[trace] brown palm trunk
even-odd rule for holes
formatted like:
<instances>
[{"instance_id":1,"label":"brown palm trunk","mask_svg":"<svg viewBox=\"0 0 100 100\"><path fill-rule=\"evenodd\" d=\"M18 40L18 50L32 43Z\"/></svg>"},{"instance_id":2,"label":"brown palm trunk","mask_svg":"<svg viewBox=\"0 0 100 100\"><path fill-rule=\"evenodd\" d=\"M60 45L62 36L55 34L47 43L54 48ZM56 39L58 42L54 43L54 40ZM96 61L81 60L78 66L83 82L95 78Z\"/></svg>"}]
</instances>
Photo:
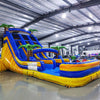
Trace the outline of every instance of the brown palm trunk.
<instances>
[{"instance_id":1,"label":"brown palm trunk","mask_svg":"<svg viewBox=\"0 0 100 100\"><path fill-rule=\"evenodd\" d=\"M4 29L4 33L6 33L7 30L8 32L8 28L6 26Z\"/></svg>"},{"instance_id":2,"label":"brown palm trunk","mask_svg":"<svg viewBox=\"0 0 100 100\"><path fill-rule=\"evenodd\" d=\"M60 54L60 53L59 49L57 55L56 53L56 57L57 59Z\"/></svg>"},{"instance_id":3,"label":"brown palm trunk","mask_svg":"<svg viewBox=\"0 0 100 100\"><path fill-rule=\"evenodd\" d=\"M27 50L27 61L29 61L29 57L32 57L33 55L33 51L31 50Z\"/></svg>"}]
</instances>

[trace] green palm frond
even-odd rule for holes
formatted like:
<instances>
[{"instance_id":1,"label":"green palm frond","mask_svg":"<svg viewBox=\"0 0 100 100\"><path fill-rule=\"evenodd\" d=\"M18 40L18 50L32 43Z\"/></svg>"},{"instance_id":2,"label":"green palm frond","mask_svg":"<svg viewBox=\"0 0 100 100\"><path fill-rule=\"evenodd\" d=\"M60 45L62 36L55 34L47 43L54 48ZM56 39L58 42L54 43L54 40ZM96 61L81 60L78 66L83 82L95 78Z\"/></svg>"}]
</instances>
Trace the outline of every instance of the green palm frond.
<instances>
[{"instance_id":1,"label":"green palm frond","mask_svg":"<svg viewBox=\"0 0 100 100\"><path fill-rule=\"evenodd\" d=\"M27 49L28 50L32 50L36 47L42 48L40 47L42 46L35 44L33 45L29 44L25 44L27 45L22 45L17 48L19 49L23 47Z\"/></svg>"},{"instance_id":2,"label":"green palm frond","mask_svg":"<svg viewBox=\"0 0 100 100\"><path fill-rule=\"evenodd\" d=\"M33 29L29 29L30 32L38 31L39 30Z\"/></svg>"},{"instance_id":3,"label":"green palm frond","mask_svg":"<svg viewBox=\"0 0 100 100\"><path fill-rule=\"evenodd\" d=\"M13 25L8 25L8 28L12 27L15 28L15 26Z\"/></svg>"},{"instance_id":4,"label":"green palm frond","mask_svg":"<svg viewBox=\"0 0 100 100\"><path fill-rule=\"evenodd\" d=\"M19 49L26 46L27 45L21 45L17 48Z\"/></svg>"},{"instance_id":5,"label":"green palm frond","mask_svg":"<svg viewBox=\"0 0 100 100\"><path fill-rule=\"evenodd\" d=\"M58 47L61 49L65 48L63 49L68 49L66 47L62 46Z\"/></svg>"},{"instance_id":6,"label":"green palm frond","mask_svg":"<svg viewBox=\"0 0 100 100\"><path fill-rule=\"evenodd\" d=\"M32 50L32 45L30 44L26 44L25 47L27 50Z\"/></svg>"},{"instance_id":7,"label":"green palm frond","mask_svg":"<svg viewBox=\"0 0 100 100\"><path fill-rule=\"evenodd\" d=\"M76 56L71 56L72 61L73 60L76 60Z\"/></svg>"},{"instance_id":8,"label":"green palm frond","mask_svg":"<svg viewBox=\"0 0 100 100\"><path fill-rule=\"evenodd\" d=\"M0 25L0 27L8 27L8 25L7 24L4 24Z\"/></svg>"},{"instance_id":9,"label":"green palm frond","mask_svg":"<svg viewBox=\"0 0 100 100\"><path fill-rule=\"evenodd\" d=\"M40 47L42 46L35 44L33 45L32 46L33 49L36 47L42 48Z\"/></svg>"},{"instance_id":10,"label":"green palm frond","mask_svg":"<svg viewBox=\"0 0 100 100\"><path fill-rule=\"evenodd\" d=\"M54 47L50 47L53 49L59 50L65 48L63 49L68 49L66 47L62 46L56 46Z\"/></svg>"},{"instance_id":11,"label":"green palm frond","mask_svg":"<svg viewBox=\"0 0 100 100\"><path fill-rule=\"evenodd\" d=\"M26 43L25 48L27 48L32 45L29 44L27 44Z\"/></svg>"},{"instance_id":12,"label":"green palm frond","mask_svg":"<svg viewBox=\"0 0 100 100\"><path fill-rule=\"evenodd\" d=\"M52 47L50 48L58 50L58 48L56 47Z\"/></svg>"},{"instance_id":13,"label":"green palm frond","mask_svg":"<svg viewBox=\"0 0 100 100\"><path fill-rule=\"evenodd\" d=\"M4 24L0 25L0 27L8 27L6 28L14 27L14 25L11 25Z\"/></svg>"}]
</instances>

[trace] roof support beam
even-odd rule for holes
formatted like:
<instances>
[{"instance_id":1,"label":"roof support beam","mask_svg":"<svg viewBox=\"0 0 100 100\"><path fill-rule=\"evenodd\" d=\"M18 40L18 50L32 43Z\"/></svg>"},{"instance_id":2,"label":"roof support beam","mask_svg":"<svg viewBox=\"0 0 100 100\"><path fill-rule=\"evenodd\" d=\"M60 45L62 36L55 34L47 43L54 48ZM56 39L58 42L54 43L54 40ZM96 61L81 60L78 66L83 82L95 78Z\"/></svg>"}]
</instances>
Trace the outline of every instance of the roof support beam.
<instances>
[{"instance_id":1,"label":"roof support beam","mask_svg":"<svg viewBox=\"0 0 100 100\"><path fill-rule=\"evenodd\" d=\"M78 4L75 4L69 7L63 7L54 11L44 14L34 20L31 21L22 26L21 28L23 28L35 23L39 22L39 21L49 17L51 17L57 14L67 11L76 10L88 7L96 5L99 5L100 4L100 0L92 0Z\"/></svg>"},{"instance_id":2,"label":"roof support beam","mask_svg":"<svg viewBox=\"0 0 100 100\"><path fill-rule=\"evenodd\" d=\"M76 43L81 41L83 41L94 38L94 36L91 37L83 39L80 39L72 42L68 42L61 45L65 45L68 44L69 45L76 42ZM80 43L78 43L78 44L79 44Z\"/></svg>"},{"instance_id":3,"label":"roof support beam","mask_svg":"<svg viewBox=\"0 0 100 100\"><path fill-rule=\"evenodd\" d=\"M86 17L86 18L91 19L89 20L95 23L95 22L96 21L91 18L86 14L79 10L77 11Z\"/></svg>"},{"instance_id":4,"label":"roof support beam","mask_svg":"<svg viewBox=\"0 0 100 100\"><path fill-rule=\"evenodd\" d=\"M16 10L17 12L22 12L22 13L25 13L27 15L29 14L29 15L34 17L34 15L41 15L33 11L32 11L28 9L27 8L19 5L17 4L7 0L0 0L0 2L3 2L3 3L7 4L13 7L19 8L18 9L16 9L4 5L6 5L0 4L1 6L4 6L13 10ZM22 11L19 11L22 10ZM19 10L18 10L19 9ZM23 12L22 12L23 11Z\"/></svg>"},{"instance_id":5,"label":"roof support beam","mask_svg":"<svg viewBox=\"0 0 100 100\"><path fill-rule=\"evenodd\" d=\"M100 42L98 40L97 42L92 40L93 41L89 41L90 45L87 44L87 42L81 43L83 44L77 44L79 43L72 45L71 46L79 45L77 46L87 46L98 45L99 44L100 46Z\"/></svg>"},{"instance_id":6,"label":"roof support beam","mask_svg":"<svg viewBox=\"0 0 100 100\"><path fill-rule=\"evenodd\" d=\"M71 27L63 29L59 31L57 31L48 35L45 36L38 39L40 40L44 39L53 35L58 34L61 32L68 31L68 30L80 28L90 26L94 26L92 25L97 26L99 26L100 24L100 23L88 23L90 24L79 25L75 26L71 26Z\"/></svg>"},{"instance_id":7,"label":"roof support beam","mask_svg":"<svg viewBox=\"0 0 100 100\"><path fill-rule=\"evenodd\" d=\"M92 12L88 7L87 10L99 20L100 20L100 18L94 13L96 12Z\"/></svg>"},{"instance_id":8,"label":"roof support beam","mask_svg":"<svg viewBox=\"0 0 100 100\"><path fill-rule=\"evenodd\" d=\"M69 1L65 0L63 0L64 2L70 5L72 5Z\"/></svg>"},{"instance_id":9,"label":"roof support beam","mask_svg":"<svg viewBox=\"0 0 100 100\"><path fill-rule=\"evenodd\" d=\"M66 38L56 41L49 43L52 44L53 44L57 42L61 42L66 40L78 37L86 35L90 35L93 34L91 35L95 34L100 33L100 32L88 32L90 33L85 33L77 35L72 36L68 38Z\"/></svg>"},{"instance_id":10,"label":"roof support beam","mask_svg":"<svg viewBox=\"0 0 100 100\"><path fill-rule=\"evenodd\" d=\"M6 8L14 11L20 13L33 17L35 16L32 16L32 15L25 12L21 11L17 9L12 8L8 6L1 4L0 5L1 7L5 7Z\"/></svg>"},{"instance_id":11,"label":"roof support beam","mask_svg":"<svg viewBox=\"0 0 100 100\"><path fill-rule=\"evenodd\" d=\"M63 28L70 27L72 27L70 25L60 22L57 20L52 19L52 18L48 18L48 21L50 19L52 21L49 23L54 23L52 24L58 23L58 24L63 26ZM77 29L73 31L78 32L76 31L80 32L85 32L79 29ZM44 20L45 20L45 19L44 18Z\"/></svg>"},{"instance_id":12,"label":"roof support beam","mask_svg":"<svg viewBox=\"0 0 100 100\"><path fill-rule=\"evenodd\" d=\"M23 16L22 16L17 13L13 15L17 15L15 16L18 17L29 20L31 19ZM4 15L5 15L9 12L1 9L0 8L0 13L4 13ZM11 12L10 11L8 16L14 13ZM8 6L2 6L6 8ZM8 8L9 9L11 10L12 9ZM1 3L0 5L1 7ZM15 10L14 9L14 11L15 11Z\"/></svg>"},{"instance_id":13,"label":"roof support beam","mask_svg":"<svg viewBox=\"0 0 100 100\"><path fill-rule=\"evenodd\" d=\"M92 40L90 45L85 45L85 47L91 47L89 46L99 45L100 47L100 42L94 42L94 44ZM96 48L95 47L95 49L96 49Z\"/></svg>"}]
</instances>

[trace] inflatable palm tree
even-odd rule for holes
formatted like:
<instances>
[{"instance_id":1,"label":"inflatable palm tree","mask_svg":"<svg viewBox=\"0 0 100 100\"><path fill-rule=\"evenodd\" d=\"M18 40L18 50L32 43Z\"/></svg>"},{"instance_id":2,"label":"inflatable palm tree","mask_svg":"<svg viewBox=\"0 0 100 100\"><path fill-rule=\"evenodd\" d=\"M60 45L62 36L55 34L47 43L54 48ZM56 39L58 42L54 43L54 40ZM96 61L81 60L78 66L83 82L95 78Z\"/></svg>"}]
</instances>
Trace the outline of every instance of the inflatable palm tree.
<instances>
[{"instance_id":1,"label":"inflatable palm tree","mask_svg":"<svg viewBox=\"0 0 100 100\"><path fill-rule=\"evenodd\" d=\"M62 46L54 46L56 47L51 47L52 49L56 49L58 51L58 55L57 53L56 57L57 59L60 54L60 49L64 49L62 48L67 49L66 47Z\"/></svg>"},{"instance_id":2,"label":"inflatable palm tree","mask_svg":"<svg viewBox=\"0 0 100 100\"><path fill-rule=\"evenodd\" d=\"M71 56L71 60L76 60L76 56Z\"/></svg>"},{"instance_id":3,"label":"inflatable palm tree","mask_svg":"<svg viewBox=\"0 0 100 100\"><path fill-rule=\"evenodd\" d=\"M31 34L35 31L39 31L35 29L30 29L28 30L32 33Z\"/></svg>"},{"instance_id":4,"label":"inflatable palm tree","mask_svg":"<svg viewBox=\"0 0 100 100\"><path fill-rule=\"evenodd\" d=\"M7 30L8 32L8 28L13 27L15 26L12 25L11 25L4 24L0 25L0 27L4 27L4 32L5 34Z\"/></svg>"},{"instance_id":5,"label":"inflatable palm tree","mask_svg":"<svg viewBox=\"0 0 100 100\"><path fill-rule=\"evenodd\" d=\"M33 49L37 47L41 48L41 46L36 44L32 45L28 44L24 45L20 45L18 48L18 49L23 48L23 47L27 49L27 59L29 62L29 57L32 57L33 55Z\"/></svg>"}]
</instances>

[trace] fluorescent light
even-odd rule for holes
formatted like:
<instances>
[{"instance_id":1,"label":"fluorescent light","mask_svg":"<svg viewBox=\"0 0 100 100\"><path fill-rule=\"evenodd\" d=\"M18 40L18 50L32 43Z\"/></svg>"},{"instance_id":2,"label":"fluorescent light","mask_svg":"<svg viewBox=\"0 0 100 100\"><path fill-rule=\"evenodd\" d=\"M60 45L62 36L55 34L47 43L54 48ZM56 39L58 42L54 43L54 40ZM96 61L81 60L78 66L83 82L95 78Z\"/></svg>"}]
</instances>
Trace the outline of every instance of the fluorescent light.
<instances>
[{"instance_id":1,"label":"fluorescent light","mask_svg":"<svg viewBox=\"0 0 100 100\"><path fill-rule=\"evenodd\" d=\"M99 39L97 38L93 39L97 41Z\"/></svg>"},{"instance_id":2,"label":"fluorescent light","mask_svg":"<svg viewBox=\"0 0 100 100\"><path fill-rule=\"evenodd\" d=\"M74 37L73 40L76 40Z\"/></svg>"},{"instance_id":3,"label":"fluorescent light","mask_svg":"<svg viewBox=\"0 0 100 100\"><path fill-rule=\"evenodd\" d=\"M57 34L54 36L59 37L59 35Z\"/></svg>"},{"instance_id":4,"label":"fluorescent light","mask_svg":"<svg viewBox=\"0 0 100 100\"><path fill-rule=\"evenodd\" d=\"M90 45L90 43L86 43L89 45Z\"/></svg>"},{"instance_id":5,"label":"fluorescent light","mask_svg":"<svg viewBox=\"0 0 100 100\"><path fill-rule=\"evenodd\" d=\"M93 34L96 35L98 34Z\"/></svg>"},{"instance_id":6,"label":"fluorescent light","mask_svg":"<svg viewBox=\"0 0 100 100\"><path fill-rule=\"evenodd\" d=\"M25 17L30 17L27 15L22 15Z\"/></svg>"},{"instance_id":7,"label":"fluorescent light","mask_svg":"<svg viewBox=\"0 0 100 100\"><path fill-rule=\"evenodd\" d=\"M92 29L92 27L88 27L88 30L91 31Z\"/></svg>"},{"instance_id":8,"label":"fluorescent light","mask_svg":"<svg viewBox=\"0 0 100 100\"><path fill-rule=\"evenodd\" d=\"M26 31L28 31L28 28L25 28Z\"/></svg>"},{"instance_id":9,"label":"fluorescent light","mask_svg":"<svg viewBox=\"0 0 100 100\"><path fill-rule=\"evenodd\" d=\"M88 14L90 18L93 18L93 15L90 13Z\"/></svg>"},{"instance_id":10,"label":"fluorescent light","mask_svg":"<svg viewBox=\"0 0 100 100\"><path fill-rule=\"evenodd\" d=\"M59 43L56 43L56 45L59 45Z\"/></svg>"},{"instance_id":11,"label":"fluorescent light","mask_svg":"<svg viewBox=\"0 0 100 100\"><path fill-rule=\"evenodd\" d=\"M66 13L63 13L62 16L63 19L66 18Z\"/></svg>"},{"instance_id":12,"label":"fluorescent light","mask_svg":"<svg viewBox=\"0 0 100 100\"><path fill-rule=\"evenodd\" d=\"M69 46L68 44L67 47Z\"/></svg>"},{"instance_id":13,"label":"fluorescent light","mask_svg":"<svg viewBox=\"0 0 100 100\"><path fill-rule=\"evenodd\" d=\"M81 41L78 43L83 43Z\"/></svg>"}]
</instances>

